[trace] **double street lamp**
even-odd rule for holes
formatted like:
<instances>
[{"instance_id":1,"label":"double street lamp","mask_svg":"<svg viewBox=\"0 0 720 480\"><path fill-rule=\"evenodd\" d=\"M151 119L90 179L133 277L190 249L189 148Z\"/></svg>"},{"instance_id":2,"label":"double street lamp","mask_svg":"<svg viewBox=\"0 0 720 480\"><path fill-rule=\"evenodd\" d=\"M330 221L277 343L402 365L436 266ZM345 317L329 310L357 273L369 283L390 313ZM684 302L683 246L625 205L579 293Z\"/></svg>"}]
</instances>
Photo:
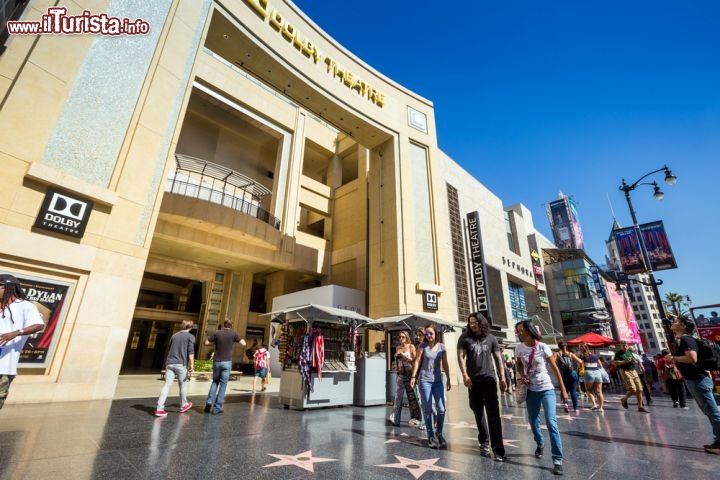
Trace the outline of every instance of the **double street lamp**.
<instances>
[{"instance_id":1,"label":"double street lamp","mask_svg":"<svg viewBox=\"0 0 720 480\"><path fill-rule=\"evenodd\" d=\"M669 327L669 322L666 317L658 287L663 282L655 280L651 265L645 244L631 200L630 192L634 190L639 186L644 185L652 186L654 190L653 197L657 200L663 200L664 194L656 182L641 182L651 175L664 171L664 180L669 185L673 185L677 182L677 177L673 175L670 169L666 165L661 168L648 173L644 175L634 182L629 185L623 178L619 189L624 193L630 212L634 229L638 239L643 261L644 270L650 280L647 283L639 282L645 285L649 284L652 289L657 309L663 325L668 344L669 346L675 337Z\"/></svg>"}]
</instances>

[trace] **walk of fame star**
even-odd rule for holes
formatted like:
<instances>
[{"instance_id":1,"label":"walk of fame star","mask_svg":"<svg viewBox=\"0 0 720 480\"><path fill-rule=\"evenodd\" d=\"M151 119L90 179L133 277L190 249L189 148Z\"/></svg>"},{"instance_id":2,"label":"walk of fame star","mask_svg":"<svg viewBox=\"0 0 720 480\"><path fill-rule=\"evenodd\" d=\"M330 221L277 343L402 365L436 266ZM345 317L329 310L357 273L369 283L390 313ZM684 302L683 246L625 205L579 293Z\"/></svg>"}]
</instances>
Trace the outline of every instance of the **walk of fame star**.
<instances>
[{"instance_id":1,"label":"walk of fame star","mask_svg":"<svg viewBox=\"0 0 720 480\"><path fill-rule=\"evenodd\" d=\"M400 463L391 464L375 465L379 467L406 469L417 479L426 472L428 471L449 472L458 473L457 471L434 465L440 458L421 460L415 460L404 457L398 455L394 455L399 462Z\"/></svg>"},{"instance_id":2,"label":"walk of fame star","mask_svg":"<svg viewBox=\"0 0 720 480\"><path fill-rule=\"evenodd\" d=\"M269 455L279 459L279 460L271 464L265 465L262 467L272 467L289 465L293 465L304 469L311 472L314 472L313 464L322 462L337 461L337 459L333 459L317 457L312 456L311 450L295 455L269 454Z\"/></svg>"}]
</instances>

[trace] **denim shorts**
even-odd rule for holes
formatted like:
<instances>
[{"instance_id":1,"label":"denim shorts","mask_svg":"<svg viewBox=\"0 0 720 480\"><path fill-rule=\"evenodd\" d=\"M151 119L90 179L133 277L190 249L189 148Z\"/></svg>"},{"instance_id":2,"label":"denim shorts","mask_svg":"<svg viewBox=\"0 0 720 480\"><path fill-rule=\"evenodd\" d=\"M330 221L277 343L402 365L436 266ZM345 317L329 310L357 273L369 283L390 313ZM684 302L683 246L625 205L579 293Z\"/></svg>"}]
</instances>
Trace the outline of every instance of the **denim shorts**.
<instances>
[{"instance_id":1,"label":"denim shorts","mask_svg":"<svg viewBox=\"0 0 720 480\"><path fill-rule=\"evenodd\" d=\"M586 370L585 375L585 383L602 383L602 379L601 370L597 369L598 370Z\"/></svg>"},{"instance_id":2,"label":"denim shorts","mask_svg":"<svg viewBox=\"0 0 720 480\"><path fill-rule=\"evenodd\" d=\"M266 378L267 374L267 368L259 368L261 369L256 368L255 371L254 375L255 377Z\"/></svg>"}]
</instances>

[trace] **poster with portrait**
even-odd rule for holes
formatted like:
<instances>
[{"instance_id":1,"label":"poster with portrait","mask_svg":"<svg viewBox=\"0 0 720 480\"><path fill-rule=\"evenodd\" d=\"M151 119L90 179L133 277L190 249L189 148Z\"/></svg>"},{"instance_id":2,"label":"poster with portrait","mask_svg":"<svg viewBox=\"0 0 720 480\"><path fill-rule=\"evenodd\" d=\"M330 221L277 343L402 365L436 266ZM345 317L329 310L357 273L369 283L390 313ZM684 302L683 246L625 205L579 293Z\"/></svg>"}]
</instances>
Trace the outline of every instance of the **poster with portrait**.
<instances>
[{"instance_id":1,"label":"poster with portrait","mask_svg":"<svg viewBox=\"0 0 720 480\"><path fill-rule=\"evenodd\" d=\"M640 229L648 256L651 268L654 271L678 268L665 231L664 226L662 221L656 221L640 225Z\"/></svg>"},{"instance_id":2,"label":"poster with portrait","mask_svg":"<svg viewBox=\"0 0 720 480\"><path fill-rule=\"evenodd\" d=\"M28 300L34 303L41 315L45 324L44 330L29 336L20 356L19 368L43 368L48 367L67 313L68 297L71 293L72 283L55 280L41 279L28 276L16 275L19 280Z\"/></svg>"},{"instance_id":3,"label":"poster with portrait","mask_svg":"<svg viewBox=\"0 0 720 480\"><path fill-rule=\"evenodd\" d=\"M629 275L634 274L641 273L645 271L643 259L638 237L634 227L625 227L627 228L616 229L613 231L615 242L617 246L623 272Z\"/></svg>"}]
</instances>

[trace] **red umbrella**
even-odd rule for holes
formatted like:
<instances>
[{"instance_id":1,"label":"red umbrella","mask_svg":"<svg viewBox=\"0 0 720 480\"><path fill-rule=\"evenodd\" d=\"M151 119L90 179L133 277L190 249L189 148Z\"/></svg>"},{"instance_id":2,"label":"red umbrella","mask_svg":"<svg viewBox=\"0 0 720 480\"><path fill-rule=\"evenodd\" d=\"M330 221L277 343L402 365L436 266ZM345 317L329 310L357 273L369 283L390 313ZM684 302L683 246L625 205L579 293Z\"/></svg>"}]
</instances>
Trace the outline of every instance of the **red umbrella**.
<instances>
[{"instance_id":1,"label":"red umbrella","mask_svg":"<svg viewBox=\"0 0 720 480\"><path fill-rule=\"evenodd\" d=\"M606 347L620 343L612 338L611 338L592 332L590 332L579 336L573 339L567 341L568 346L577 346L584 343L593 348Z\"/></svg>"}]
</instances>

